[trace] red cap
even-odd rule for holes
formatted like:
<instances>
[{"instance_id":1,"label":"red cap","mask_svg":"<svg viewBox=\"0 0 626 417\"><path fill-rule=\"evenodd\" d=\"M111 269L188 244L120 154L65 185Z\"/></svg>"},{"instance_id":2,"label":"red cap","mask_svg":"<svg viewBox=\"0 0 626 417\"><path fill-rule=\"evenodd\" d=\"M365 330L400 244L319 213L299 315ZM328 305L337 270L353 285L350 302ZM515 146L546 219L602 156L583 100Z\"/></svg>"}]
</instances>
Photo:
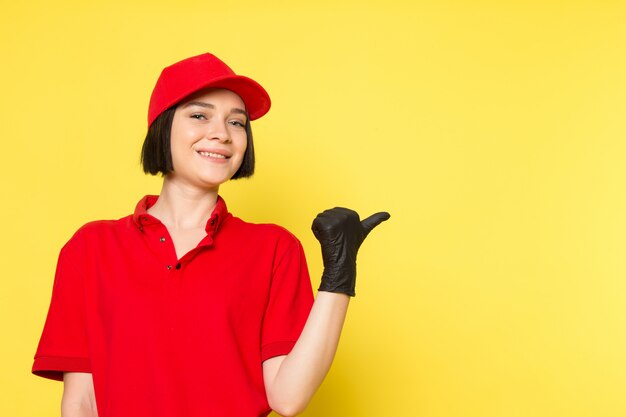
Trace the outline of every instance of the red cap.
<instances>
[{"instance_id":1,"label":"red cap","mask_svg":"<svg viewBox=\"0 0 626 417\"><path fill-rule=\"evenodd\" d=\"M185 59L163 69L152 92L148 113L148 127L164 111L176 104L191 94L205 88L222 88L230 90L239 95L243 101L249 114L250 120L258 119L269 111L271 104L270 97L263 87L255 81L247 77L235 74L225 63L210 53L200 55Z\"/></svg>"}]
</instances>

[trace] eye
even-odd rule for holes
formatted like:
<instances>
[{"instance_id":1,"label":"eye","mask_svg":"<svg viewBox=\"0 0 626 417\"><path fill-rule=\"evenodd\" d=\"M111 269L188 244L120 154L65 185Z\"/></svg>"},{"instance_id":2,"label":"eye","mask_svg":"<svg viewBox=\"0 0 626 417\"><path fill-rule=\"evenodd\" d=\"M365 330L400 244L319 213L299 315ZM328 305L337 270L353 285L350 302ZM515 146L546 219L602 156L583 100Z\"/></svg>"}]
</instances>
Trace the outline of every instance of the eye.
<instances>
[{"instance_id":1,"label":"eye","mask_svg":"<svg viewBox=\"0 0 626 417\"><path fill-rule=\"evenodd\" d=\"M229 122L230 124L238 127L245 128L246 125L245 122L244 122L237 120L233 120Z\"/></svg>"},{"instance_id":2,"label":"eye","mask_svg":"<svg viewBox=\"0 0 626 417\"><path fill-rule=\"evenodd\" d=\"M194 113L189 116L192 118L198 120L206 120L206 116L204 114L200 113Z\"/></svg>"}]
</instances>

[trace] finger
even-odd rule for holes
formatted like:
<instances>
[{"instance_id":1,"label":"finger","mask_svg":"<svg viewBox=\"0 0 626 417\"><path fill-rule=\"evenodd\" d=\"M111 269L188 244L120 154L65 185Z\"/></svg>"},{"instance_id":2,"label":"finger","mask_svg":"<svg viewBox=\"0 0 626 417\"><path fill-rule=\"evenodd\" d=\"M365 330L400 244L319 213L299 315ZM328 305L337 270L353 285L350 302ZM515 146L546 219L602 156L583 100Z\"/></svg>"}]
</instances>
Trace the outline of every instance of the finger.
<instances>
[{"instance_id":1,"label":"finger","mask_svg":"<svg viewBox=\"0 0 626 417\"><path fill-rule=\"evenodd\" d=\"M372 229L373 230L377 226L384 221L388 220L390 218L390 214L387 212L378 212L363 220L361 223L365 233L366 237Z\"/></svg>"},{"instance_id":2,"label":"finger","mask_svg":"<svg viewBox=\"0 0 626 417\"><path fill-rule=\"evenodd\" d=\"M355 211L351 209L343 207L335 207L335 208L328 210L325 211L331 212L335 212L339 213L340 212L350 214L356 214L358 217L358 213Z\"/></svg>"},{"instance_id":3,"label":"finger","mask_svg":"<svg viewBox=\"0 0 626 417\"><path fill-rule=\"evenodd\" d=\"M334 223L335 219L333 215L327 210L325 212L318 214L316 218L312 221L311 229L318 240L321 238L323 233L330 228L331 228Z\"/></svg>"}]
</instances>

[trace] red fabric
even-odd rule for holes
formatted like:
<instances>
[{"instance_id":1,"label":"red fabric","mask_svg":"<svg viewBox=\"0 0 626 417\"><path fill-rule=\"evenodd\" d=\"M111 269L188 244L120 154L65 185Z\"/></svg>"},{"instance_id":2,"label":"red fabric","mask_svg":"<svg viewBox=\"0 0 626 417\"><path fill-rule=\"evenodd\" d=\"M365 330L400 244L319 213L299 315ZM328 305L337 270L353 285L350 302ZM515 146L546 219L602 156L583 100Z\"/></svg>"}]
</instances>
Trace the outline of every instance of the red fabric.
<instances>
[{"instance_id":1,"label":"red fabric","mask_svg":"<svg viewBox=\"0 0 626 417\"><path fill-rule=\"evenodd\" d=\"M266 416L269 412L262 376L262 360L289 353L299 336L312 306L313 294L301 244L291 233L276 225L247 223L231 215L220 197L206 227L207 235L198 246L178 260L167 230L161 222L146 212L158 196L146 196L139 202L133 215L117 220L94 221L81 227L60 251L50 308L32 370L36 375L61 380L63 371L92 372L99 417L231 416L244 417Z\"/></svg>"},{"instance_id":2,"label":"red fabric","mask_svg":"<svg viewBox=\"0 0 626 417\"><path fill-rule=\"evenodd\" d=\"M148 127L164 111L182 100L189 95L205 88L224 88L232 91L239 95L245 104L249 114L250 120L258 119L267 113L271 106L271 100L265 89L257 82L247 77L238 75L222 61L211 53L207 53L188 58L166 67L161 73L151 95L148 113Z\"/></svg>"}]
</instances>

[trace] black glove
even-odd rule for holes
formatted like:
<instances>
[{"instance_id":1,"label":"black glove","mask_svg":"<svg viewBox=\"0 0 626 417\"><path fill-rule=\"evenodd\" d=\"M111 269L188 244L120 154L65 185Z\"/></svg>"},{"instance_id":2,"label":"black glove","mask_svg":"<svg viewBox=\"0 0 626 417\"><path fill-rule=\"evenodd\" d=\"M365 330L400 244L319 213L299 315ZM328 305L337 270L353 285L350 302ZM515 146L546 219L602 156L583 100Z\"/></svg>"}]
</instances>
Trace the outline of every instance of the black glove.
<instances>
[{"instance_id":1,"label":"black glove","mask_svg":"<svg viewBox=\"0 0 626 417\"><path fill-rule=\"evenodd\" d=\"M356 265L357 251L365 238L373 228L382 222L390 218L390 214L386 212L379 212L361 221L357 212L346 208L337 207L332 209L326 210L315 218L312 225L312 230L321 245L324 270L318 291L342 293L355 297Z\"/></svg>"}]
</instances>

